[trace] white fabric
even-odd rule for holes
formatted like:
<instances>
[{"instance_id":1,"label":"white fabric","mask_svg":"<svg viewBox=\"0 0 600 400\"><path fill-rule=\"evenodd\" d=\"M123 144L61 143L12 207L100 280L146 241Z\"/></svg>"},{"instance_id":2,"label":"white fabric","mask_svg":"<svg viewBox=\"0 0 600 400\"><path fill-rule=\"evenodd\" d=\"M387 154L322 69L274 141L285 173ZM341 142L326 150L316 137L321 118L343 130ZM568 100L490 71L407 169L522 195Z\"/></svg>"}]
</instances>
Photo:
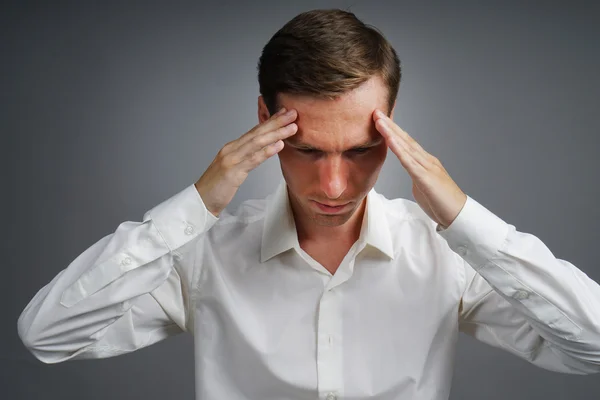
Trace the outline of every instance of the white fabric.
<instances>
[{"instance_id":1,"label":"white fabric","mask_svg":"<svg viewBox=\"0 0 600 400\"><path fill-rule=\"evenodd\" d=\"M600 371L600 286L569 262L556 258L536 236L519 232L470 197L452 225L443 231L414 202L404 199L391 200L371 189L359 239L352 247L333 276L299 247L294 221L288 204L287 188L283 179L276 192L261 200L248 200L233 214L224 211L218 219L208 212L193 184L145 213L142 222L126 222L86 250L35 295L18 320L19 335L35 357L46 363L114 356L139 349L186 330L194 335L196 366L196 396L198 400L370 399L383 400L448 399L459 330L549 370L580 374Z\"/></svg>"}]
</instances>

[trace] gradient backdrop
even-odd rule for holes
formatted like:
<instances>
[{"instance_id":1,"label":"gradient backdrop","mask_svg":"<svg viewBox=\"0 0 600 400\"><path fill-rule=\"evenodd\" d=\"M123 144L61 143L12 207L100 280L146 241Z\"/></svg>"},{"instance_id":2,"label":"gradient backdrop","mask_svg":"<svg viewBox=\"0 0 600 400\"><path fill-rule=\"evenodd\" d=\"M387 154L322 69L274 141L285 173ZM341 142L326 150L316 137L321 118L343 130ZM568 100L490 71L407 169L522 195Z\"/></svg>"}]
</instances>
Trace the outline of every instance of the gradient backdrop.
<instances>
[{"instance_id":1,"label":"gradient backdrop","mask_svg":"<svg viewBox=\"0 0 600 400\"><path fill-rule=\"evenodd\" d=\"M558 258L569 260L598 282L600 278L598 258L599 184L598 151L599 147L600 43L599 7L580 2L526 2L307 1L279 1L249 2L55 2L3 2L0 10L2 173L2 218L6 227L2 232L2 328L0 332L0 398L10 400L194 399L192 339L187 333L119 358L46 365L34 359L17 338L17 317L32 297L80 253L126 220L140 221L144 212L198 179L224 143L236 139L257 123L257 60L262 48L274 32L295 15L312 8L345 8L381 30L397 49L404 69L395 120L428 151L437 156L464 191L511 224L542 239ZM600 376L569 376L541 370L513 356L461 335L451 399L553 399L590 400L600 398ZM234 209L245 199L263 197L274 189L281 175L277 159L271 159L252 173L229 208ZM410 179L391 151L375 189L389 197L412 198Z\"/></svg>"}]
</instances>

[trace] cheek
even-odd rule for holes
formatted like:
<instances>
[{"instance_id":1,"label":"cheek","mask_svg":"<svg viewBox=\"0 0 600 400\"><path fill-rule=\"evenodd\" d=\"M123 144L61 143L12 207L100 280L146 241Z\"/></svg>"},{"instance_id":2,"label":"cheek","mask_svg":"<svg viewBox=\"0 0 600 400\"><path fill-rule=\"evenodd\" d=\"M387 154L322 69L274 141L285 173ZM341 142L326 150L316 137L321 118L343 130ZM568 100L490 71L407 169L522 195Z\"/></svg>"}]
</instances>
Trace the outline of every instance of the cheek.
<instances>
[{"instance_id":1,"label":"cheek","mask_svg":"<svg viewBox=\"0 0 600 400\"><path fill-rule=\"evenodd\" d=\"M371 163L371 168L374 173L378 173L379 171L382 167L386 159L388 153L388 149L387 146L382 146L375 150L375 151L370 161Z\"/></svg>"},{"instance_id":2,"label":"cheek","mask_svg":"<svg viewBox=\"0 0 600 400\"><path fill-rule=\"evenodd\" d=\"M355 164L357 174L362 175L363 177L378 173L386 159L387 151L386 149L378 149L371 154L367 155L360 161Z\"/></svg>"},{"instance_id":3,"label":"cheek","mask_svg":"<svg viewBox=\"0 0 600 400\"><path fill-rule=\"evenodd\" d=\"M350 173L352 185L359 191L363 191L367 192L376 182L387 155L387 151L385 148L384 151L379 151L371 155L370 155L360 162L354 163Z\"/></svg>"},{"instance_id":4,"label":"cheek","mask_svg":"<svg viewBox=\"0 0 600 400\"><path fill-rule=\"evenodd\" d=\"M306 160L306 158L299 157L294 151L294 149L284 147L278 154L282 172L288 183L295 182L299 183L311 179L310 167L314 165Z\"/></svg>"},{"instance_id":5,"label":"cheek","mask_svg":"<svg viewBox=\"0 0 600 400\"><path fill-rule=\"evenodd\" d=\"M289 171L297 168L297 157L295 157L293 153L293 149L285 148L278 153L280 162L282 169Z\"/></svg>"}]
</instances>

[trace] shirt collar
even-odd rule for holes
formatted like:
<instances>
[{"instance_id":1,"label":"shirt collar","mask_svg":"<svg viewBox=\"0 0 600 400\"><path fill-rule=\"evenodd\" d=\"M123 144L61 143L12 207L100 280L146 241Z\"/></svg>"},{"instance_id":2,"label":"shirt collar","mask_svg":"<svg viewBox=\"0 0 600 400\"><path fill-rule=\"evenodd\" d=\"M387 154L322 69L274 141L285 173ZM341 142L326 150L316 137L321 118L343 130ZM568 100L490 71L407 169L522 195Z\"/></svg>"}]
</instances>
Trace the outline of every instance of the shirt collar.
<instances>
[{"instance_id":1,"label":"shirt collar","mask_svg":"<svg viewBox=\"0 0 600 400\"><path fill-rule=\"evenodd\" d=\"M294 218L289 201L287 185L283 177L275 192L270 195L267 199L261 246L261 263L292 248L300 249ZM377 249L391 259L394 259L393 243L381 196L374 188L367 194L367 202L366 211L363 218L359 240Z\"/></svg>"}]
</instances>

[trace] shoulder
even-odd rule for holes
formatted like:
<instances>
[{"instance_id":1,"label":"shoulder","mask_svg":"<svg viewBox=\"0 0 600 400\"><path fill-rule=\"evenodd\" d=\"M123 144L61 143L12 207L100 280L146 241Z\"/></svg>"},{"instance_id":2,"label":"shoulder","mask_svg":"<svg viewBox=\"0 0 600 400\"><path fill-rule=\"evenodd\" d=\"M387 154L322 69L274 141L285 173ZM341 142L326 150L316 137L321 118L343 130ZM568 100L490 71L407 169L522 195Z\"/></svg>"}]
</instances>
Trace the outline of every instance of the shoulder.
<instances>
[{"instance_id":1,"label":"shoulder","mask_svg":"<svg viewBox=\"0 0 600 400\"><path fill-rule=\"evenodd\" d=\"M262 220L265 216L267 200L263 198L264 199L249 199L242 202L238 207L233 210L227 209L223 210L216 225L223 226L234 224L250 224L259 220Z\"/></svg>"},{"instance_id":2,"label":"shoulder","mask_svg":"<svg viewBox=\"0 0 600 400\"><path fill-rule=\"evenodd\" d=\"M434 232L437 225L422 209L416 202L405 198L388 198L384 195L380 193L376 193L378 200L382 206L387 220L393 223L399 223L417 225L421 225L433 230Z\"/></svg>"},{"instance_id":3,"label":"shoulder","mask_svg":"<svg viewBox=\"0 0 600 400\"><path fill-rule=\"evenodd\" d=\"M249 238L260 238L262 235L263 222L266 214L267 199L250 199L243 201L236 209L226 209L222 211L217 222L208 232L207 240L211 243L218 243L222 246L227 242L231 244L240 241L247 242Z\"/></svg>"},{"instance_id":4,"label":"shoulder","mask_svg":"<svg viewBox=\"0 0 600 400\"><path fill-rule=\"evenodd\" d=\"M436 229L438 224L430 218L416 202L405 198L387 198L383 195L379 193L379 201L384 211L383 215L390 233L394 245L404 248L421 249L435 249L445 253L449 249L446 241L439 233Z\"/></svg>"}]
</instances>

